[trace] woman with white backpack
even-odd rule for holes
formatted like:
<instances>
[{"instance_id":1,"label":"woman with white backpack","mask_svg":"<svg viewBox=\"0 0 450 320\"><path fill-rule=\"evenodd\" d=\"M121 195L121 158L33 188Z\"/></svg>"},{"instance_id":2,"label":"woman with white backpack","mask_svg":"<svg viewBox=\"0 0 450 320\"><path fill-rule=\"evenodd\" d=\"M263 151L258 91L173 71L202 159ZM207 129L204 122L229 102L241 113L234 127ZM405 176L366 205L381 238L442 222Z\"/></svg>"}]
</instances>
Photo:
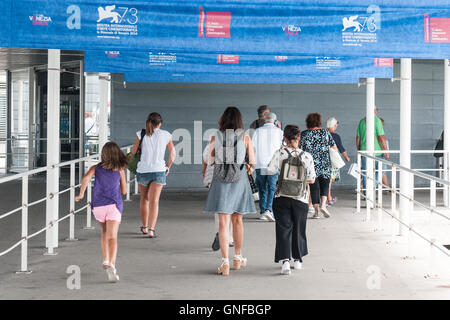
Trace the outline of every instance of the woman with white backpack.
<instances>
[{"instance_id":1,"label":"woman with white backpack","mask_svg":"<svg viewBox=\"0 0 450 320\"><path fill-rule=\"evenodd\" d=\"M276 236L275 263L282 263L281 274L287 275L291 273L290 259L294 259L293 267L297 270L302 268L302 257L308 254L306 234L306 225L308 210L309 194L307 186L314 183L316 176L313 157L299 147L301 133L299 127L295 125L287 125L284 130L283 138L286 146L276 151L271 160L267 169L269 174L279 173L275 195L273 202L273 209L276 225Z\"/></svg>"},{"instance_id":2,"label":"woman with white backpack","mask_svg":"<svg viewBox=\"0 0 450 320\"><path fill-rule=\"evenodd\" d=\"M233 260L233 269L237 270L247 265L247 259L242 256L243 228L242 215L257 212L244 163L246 154L248 154L250 165L254 167L256 163L254 152L250 137L244 131L242 117L240 111L235 107L228 107L219 119L219 129L211 139L210 144L211 157L215 158L213 176L204 212L218 214L219 218L219 240L222 257L222 261L217 271L218 275L229 275L230 265L228 256L229 246L229 226L231 221L233 225L233 230L235 254Z\"/></svg>"}]
</instances>

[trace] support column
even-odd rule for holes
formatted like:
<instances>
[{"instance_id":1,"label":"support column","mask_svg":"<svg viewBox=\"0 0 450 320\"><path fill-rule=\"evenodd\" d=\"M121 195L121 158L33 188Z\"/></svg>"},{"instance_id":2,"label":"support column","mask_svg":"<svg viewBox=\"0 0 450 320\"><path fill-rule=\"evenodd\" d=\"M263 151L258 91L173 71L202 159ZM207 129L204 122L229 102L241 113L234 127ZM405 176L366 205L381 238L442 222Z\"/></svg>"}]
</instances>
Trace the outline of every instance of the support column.
<instances>
[{"instance_id":1,"label":"support column","mask_svg":"<svg viewBox=\"0 0 450 320\"><path fill-rule=\"evenodd\" d=\"M450 60L445 58L444 63L444 123L444 144L443 149L448 153L450 149ZM444 175L444 179L448 181L450 177L449 170L449 156L444 153L444 170L445 168ZM449 188L444 185L444 202L446 207L450 207L449 194Z\"/></svg>"},{"instance_id":2,"label":"support column","mask_svg":"<svg viewBox=\"0 0 450 320\"><path fill-rule=\"evenodd\" d=\"M375 116L374 112L375 106L375 78L367 78L366 81L366 150L370 156L374 156L374 140L375 135L374 128ZM366 195L369 201L366 201L367 211L367 220L370 220L370 211L369 207L374 209L374 161L370 159L366 159L367 178L366 181Z\"/></svg>"},{"instance_id":3,"label":"support column","mask_svg":"<svg viewBox=\"0 0 450 320\"><path fill-rule=\"evenodd\" d=\"M46 204L46 225L57 220L59 216L59 197L57 194L59 191L59 168L52 168L52 165L58 164L60 160L60 50L48 49L48 74L47 97L47 175L46 193L48 197ZM46 246L48 250L48 254L54 254L53 250L58 247L58 223L46 230Z\"/></svg>"},{"instance_id":4,"label":"support column","mask_svg":"<svg viewBox=\"0 0 450 320\"><path fill-rule=\"evenodd\" d=\"M407 168L411 168L411 80L412 76L411 65L411 59L401 59L400 112L400 165ZM405 195L409 197L413 197L413 176L409 173L400 170L400 197L399 218L407 224L409 225L411 208L412 209L410 200L401 195ZM404 235L406 228L399 224L399 234Z\"/></svg>"},{"instance_id":5,"label":"support column","mask_svg":"<svg viewBox=\"0 0 450 320\"><path fill-rule=\"evenodd\" d=\"M100 74L99 77L99 152L101 152L103 146L108 140L108 103L109 85L109 81L106 79L107 75L105 74Z\"/></svg>"}]
</instances>

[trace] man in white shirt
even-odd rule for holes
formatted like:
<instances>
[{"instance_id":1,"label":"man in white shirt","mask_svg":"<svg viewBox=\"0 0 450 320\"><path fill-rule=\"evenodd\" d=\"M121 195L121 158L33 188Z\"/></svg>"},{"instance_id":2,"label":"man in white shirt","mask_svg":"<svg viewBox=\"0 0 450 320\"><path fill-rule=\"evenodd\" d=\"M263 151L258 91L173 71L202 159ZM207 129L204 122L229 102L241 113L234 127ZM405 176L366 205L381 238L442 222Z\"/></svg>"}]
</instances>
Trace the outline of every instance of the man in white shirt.
<instances>
[{"instance_id":1,"label":"man in white shirt","mask_svg":"<svg viewBox=\"0 0 450 320\"><path fill-rule=\"evenodd\" d=\"M259 191L259 204L261 216L259 219L269 221L275 221L272 210L272 204L277 182L278 174L268 174L267 169L274 153L281 147L284 132L275 125L276 117L275 113L268 113L265 118L265 124L257 129L254 134L252 140L255 149L256 161L256 181Z\"/></svg>"}]
</instances>

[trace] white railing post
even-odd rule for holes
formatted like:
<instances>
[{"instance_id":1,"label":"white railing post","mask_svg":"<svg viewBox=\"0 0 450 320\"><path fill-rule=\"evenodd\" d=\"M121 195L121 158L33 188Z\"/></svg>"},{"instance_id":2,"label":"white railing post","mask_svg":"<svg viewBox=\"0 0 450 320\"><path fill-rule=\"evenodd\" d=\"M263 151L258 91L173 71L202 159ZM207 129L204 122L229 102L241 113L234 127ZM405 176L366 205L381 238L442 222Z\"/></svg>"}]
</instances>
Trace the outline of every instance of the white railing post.
<instances>
[{"instance_id":1,"label":"white railing post","mask_svg":"<svg viewBox=\"0 0 450 320\"><path fill-rule=\"evenodd\" d=\"M130 172L127 168L126 171L126 201L131 201L130 198L130 186L131 182L130 181ZM129 146L126 150L126 154L128 154L130 152L130 148Z\"/></svg>"},{"instance_id":2,"label":"white railing post","mask_svg":"<svg viewBox=\"0 0 450 320\"><path fill-rule=\"evenodd\" d=\"M432 180L430 180L430 207L432 208L436 208L436 181Z\"/></svg>"},{"instance_id":3,"label":"white railing post","mask_svg":"<svg viewBox=\"0 0 450 320\"><path fill-rule=\"evenodd\" d=\"M358 151L357 156L357 166L358 170L357 179L357 213L360 213L361 209L361 168L361 155Z\"/></svg>"},{"instance_id":4,"label":"white railing post","mask_svg":"<svg viewBox=\"0 0 450 320\"><path fill-rule=\"evenodd\" d=\"M134 176L134 194L137 195L139 194L138 184L136 174Z\"/></svg>"},{"instance_id":5,"label":"white railing post","mask_svg":"<svg viewBox=\"0 0 450 320\"><path fill-rule=\"evenodd\" d=\"M87 204L86 213L87 211L86 220L86 226L83 228L90 230L95 228L93 226L92 228L91 220L92 212L91 208L92 194L92 181L89 181L87 188ZM87 161L88 167L88 171L90 167L90 162L91 158L88 158Z\"/></svg>"},{"instance_id":6,"label":"white railing post","mask_svg":"<svg viewBox=\"0 0 450 320\"><path fill-rule=\"evenodd\" d=\"M448 162L449 158L447 153L444 153L443 158L443 168L444 172L443 177L444 175L444 180L449 180L449 171ZM443 185L443 197L444 205L445 207L449 207L450 203L449 198L449 188L447 185Z\"/></svg>"},{"instance_id":7,"label":"white railing post","mask_svg":"<svg viewBox=\"0 0 450 320\"><path fill-rule=\"evenodd\" d=\"M383 199L382 192L383 188L382 181L382 170L383 164L382 162L378 160L377 162L378 168L377 166L378 175L377 179L378 193L378 228L381 232L382 228L382 214Z\"/></svg>"},{"instance_id":8,"label":"white railing post","mask_svg":"<svg viewBox=\"0 0 450 320\"><path fill-rule=\"evenodd\" d=\"M397 176L396 167L392 165L391 185L392 185L391 190L392 188L391 195L391 209L392 213L391 222L390 229L391 227L391 234L396 235L394 225L395 227L395 218L393 217L398 217L397 212L396 206L397 202L397 190L396 186L397 186L396 180Z\"/></svg>"},{"instance_id":9,"label":"white railing post","mask_svg":"<svg viewBox=\"0 0 450 320\"><path fill-rule=\"evenodd\" d=\"M450 60L445 58L444 63L444 124L444 131L443 142L444 157L443 155L444 163L444 174L445 180L449 181L449 163L450 141ZM450 189L448 186L444 185L444 205L449 208L450 204L449 193Z\"/></svg>"},{"instance_id":10,"label":"white railing post","mask_svg":"<svg viewBox=\"0 0 450 320\"><path fill-rule=\"evenodd\" d=\"M23 273L28 274L32 272L28 268L28 263L27 259L28 251L28 239L27 241L28 233L28 175L22 176L22 221L21 232L23 241L21 245L21 264L20 271L15 273Z\"/></svg>"},{"instance_id":11,"label":"white railing post","mask_svg":"<svg viewBox=\"0 0 450 320\"><path fill-rule=\"evenodd\" d=\"M47 165L46 194L47 194L46 211L46 225L51 225L46 231L46 246L47 250L46 255L55 255L54 249L58 247L59 233L59 227L57 221L59 217L59 187L60 171L59 167L55 167L60 161L60 70L60 50L48 49L47 94L47 149L46 147Z\"/></svg>"},{"instance_id":12,"label":"white railing post","mask_svg":"<svg viewBox=\"0 0 450 320\"><path fill-rule=\"evenodd\" d=\"M70 166L70 200L69 198L70 206L69 228L69 238L66 239L66 241L75 241L79 240L75 238L75 207L75 163L71 163Z\"/></svg>"},{"instance_id":13,"label":"white railing post","mask_svg":"<svg viewBox=\"0 0 450 320\"><path fill-rule=\"evenodd\" d=\"M401 59L401 77L402 79L400 85L400 165L406 168L411 168L411 80L412 76L411 59ZM411 208L409 199L412 195L414 186L414 180L411 173L401 169L400 174L400 193L403 195L398 199L400 200L399 215L401 220L409 227L410 214ZM400 235L404 234L405 228L400 223Z\"/></svg>"}]
</instances>

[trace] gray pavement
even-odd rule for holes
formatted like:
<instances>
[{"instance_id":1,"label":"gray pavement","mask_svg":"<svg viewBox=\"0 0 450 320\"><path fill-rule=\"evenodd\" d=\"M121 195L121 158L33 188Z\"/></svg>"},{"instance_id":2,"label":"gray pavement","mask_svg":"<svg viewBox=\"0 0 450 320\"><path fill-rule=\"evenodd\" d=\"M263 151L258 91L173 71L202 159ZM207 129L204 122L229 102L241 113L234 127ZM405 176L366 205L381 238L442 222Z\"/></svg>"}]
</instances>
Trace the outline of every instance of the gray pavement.
<instances>
[{"instance_id":1,"label":"gray pavement","mask_svg":"<svg viewBox=\"0 0 450 320\"><path fill-rule=\"evenodd\" d=\"M248 267L238 271L231 270L229 277L217 276L215 272L220 262L220 253L211 251L211 244L215 233L213 216L201 213L207 193L179 193L163 192L157 229L158 239L148 239L139 233L139 197L133 196L131 202L125 202L123 220L119 233L119 250L117 266L121 281L115 284L109 283L101 266L100 230L83 230L86 215L82 212L76 219L76 235L79 241L73 242L64 241L68 234L68 222L64 221L60 227L60 245L57 256L43 256L44 237L40 236L30 241L29 264L32 274L15 274L20 262L20 248L0 258L0 299L244 299L450 299L450 281L447 264L443 263L443 271L431 277L427 255L418 250L415 259L407 259L408 249L405 237L392 237L387 230L376 231L377 222L364 222L365 214L355 214L355 194L349 190L336 191L338 202L330 210L333 216L328 219L308 220L307 228L309 255L304 258L304 270L294 270L290 276L279 275L280 265L273 262L275 239L275 223L258 221L258 215L249 215L244 218L245 237L243 253L248 259ZM20 233L20 214L0 221L0 251L17 241ZM20 184L12 184L1 194L2 212L13 206L13 199L19 195ZM81 271L81 289L69 290L66 285L69 275L66 271L69 265L78 265ZM42 207L33 209L30 215L30 232L44 226L45 212ZM31 188L36 194L42 192L42 184L31 181ZM64 196L61 201L61 208L68 205Z\"/></svg>"}]
</instances>

